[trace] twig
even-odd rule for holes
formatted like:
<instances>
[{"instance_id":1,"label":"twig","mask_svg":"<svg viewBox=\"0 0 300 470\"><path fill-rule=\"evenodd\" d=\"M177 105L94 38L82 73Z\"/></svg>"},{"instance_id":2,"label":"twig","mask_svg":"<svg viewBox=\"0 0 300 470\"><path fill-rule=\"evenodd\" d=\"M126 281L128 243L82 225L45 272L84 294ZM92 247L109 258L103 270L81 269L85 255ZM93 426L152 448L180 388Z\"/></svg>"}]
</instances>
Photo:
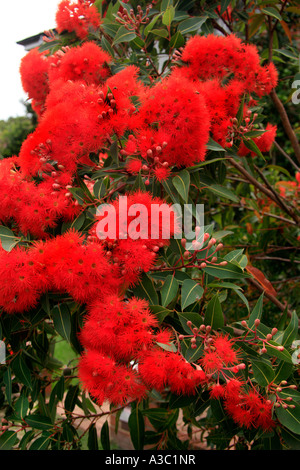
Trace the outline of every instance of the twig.
<instances>
[{"instance_id":1,"label":"twig","mask_svg":"<svg viewBox=\"0 0 300 470\"><path fill-rule=\"evenodd\" d=\"M281 101L276 93L274 89L270 92L270 97L272 100L280 116L284 130L290 141L292 146L295 153L295 155L300 165L300 146L296 135L292 127L285 109L282 102Z\"/></svg>"}]
</instances>

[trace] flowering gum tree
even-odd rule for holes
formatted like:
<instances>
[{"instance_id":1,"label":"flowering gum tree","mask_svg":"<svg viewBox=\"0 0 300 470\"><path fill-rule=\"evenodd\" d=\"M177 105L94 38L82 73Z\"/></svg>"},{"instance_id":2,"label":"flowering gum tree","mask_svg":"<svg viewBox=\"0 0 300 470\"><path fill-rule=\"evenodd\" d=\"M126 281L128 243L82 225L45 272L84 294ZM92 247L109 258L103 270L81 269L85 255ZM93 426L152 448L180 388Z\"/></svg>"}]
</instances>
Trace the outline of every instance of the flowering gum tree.
<instances>
[{"instance_id":1,"label":"flowering gum tree","mask_svg":"<svg viewBox=\"0 0 300 470\"><path fill-rule=\"evenodd\" d=\"M0 448L69 450L82 448L80 424L86 417L89 449L110 448L109 416L119 415L126 406L130 410L129 427L134 449L197 449L204 437L206 449L293 449L299 446L300 394L297 389L299 373L297 282L299 278L299 205L295 196L299 193L300 158L293 107L282 103L285 57L292 61L295 56L295 24L299 9L294 2L279 2L271 7L255 2L234 2L154 1L150 3L63 0L58 6L55 31L45 32L43 44L27 53L20 63L20 76L38 120L36 127L23 143L19 154L0 160L0 240L0 332L6 354L0 369L0 401L3 414ZM193 241L178 215L189 212ZM96 423L106 415L106 420L98 441ZM202 226L197 217L197 204L205 206ZM60 362L59 344L67 353ZM293 61L288 75L296 73ZM183 210L173 212L174 204Z\"/></svg>"}]
</instances>

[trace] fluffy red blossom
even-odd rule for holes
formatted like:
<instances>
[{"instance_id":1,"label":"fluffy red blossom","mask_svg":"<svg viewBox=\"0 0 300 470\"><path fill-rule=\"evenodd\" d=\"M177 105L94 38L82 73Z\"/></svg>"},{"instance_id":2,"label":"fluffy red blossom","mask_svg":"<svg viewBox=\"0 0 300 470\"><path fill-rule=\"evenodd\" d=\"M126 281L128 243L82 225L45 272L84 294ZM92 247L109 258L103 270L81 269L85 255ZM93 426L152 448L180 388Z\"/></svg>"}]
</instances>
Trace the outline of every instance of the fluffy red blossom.
<instances>
[{"instance_id":1,"label":"fluffy red blossom","mask_svg":"<svg viewBox=\"0 0 300 470\"><path fill-rule=\"evenodd\" d=\"M133 298L126 302L122 301L117 295L111 295L103 299L98 299L92 302L88 308L88 317L81 332L81 343L88 349L95 349L114 358L128 363L132 360L137 358L141 349L147 349L153 346L154 337L152 332L153 328L159 325L153 314L149 311L147 303L143 300Z\"/></svg>"},{"instance_id":2,"label":"fluffy red blossom","mask_svg":"<svg viewBox=\"0 0 300 470\"><path fill-rule=\"evenodd\" d=\"M238 361L238 357L236 352L233 348L233 340L231 339L226 335L220 334L216 334L212 343L218 355L226 366L233 364L236 364Z\"/></svg>"},{"instance_id":3,"label":"fluffy red blossom","mask_svg":"<svg viewBox=\"0 0 300 470\"><path fill-rule=\"evenodd\" d=\"M46 291L49 286L43 264L40 261L39 257L33 252L17 246L12 251L7 252L0 248L0 273L1 277L0 296L0 306L8 313L25 312L31 308L35 307L42 293Z\"/></svg>"},{"instance_id":4,"label":"fluffy red blossom","mask_svg":"<svg viewBox=\"0 0 300 470\"><path fill-rule=\"evenodd\" d=\"M133 400L140 400L146 397L147 387L142 383L137 373L132 367L117 363L111 358L93 350L88 350L81 358L79 363L78 374L83 386L90 393L100 406L107 400L114 405L123 405L127 402Z\"/></svg>"},{"instance_id":5,"label":"fluffy red blossom","mask_svg":"<svg viewBox=\"0 0 300 470\"><path fill-rule=\"evenodd\" d=\"M90 29L97 29L99 26L101 21L99 13L97 9L90 0L78 0L76 3L71 0L63 0L59 5L56 14L56 24L58 33L63 33L64 31L75 32L76 36L81 39L85 39L88 35Z\"/></svg>"},{"instance_id":6,"label":"fluffy red blossom","mask_svg":"<svg viewBox=\"0 0 300 470\"><path fill-rule=\"evenodd\" d=\"M126 164L126 168L128 172L134 174L139 173L140 169L141 171L142 164L141 160L140 160L136 158L131 158L127 160Z\"/></svg>"},{"instance_id":7,"label":"fluffy red blossom","mask_svg":"<svg viewBox=\"0 0 300 470\"><path fill-rule=\"evenodd\" d=\"M164 79L149 90L144 99L137 115L135 124L138 149L142 157L152 163L166 163L170 166L189 166L205 159L206 146L209 136L210 120L208 111L204 100L192 83L187 78L173 74L169 77Z\"/></svg>"},{"instance_id":8,"label":"fluffy red blossom","mask_svg":"<svg viewBox=\"0 0 300 470\"><path fill-rule=\"evenodd\" d=\"M245 44L236 36L231 34L226 37L211 34L207 36L195 36L190 39L185 46L181 56L182 61L187 65L184 70L187 75L193 80L207 81L210 79L215 78L220 81L229 77L229 84L231 80L238 80L243 86L245 92L254 92L259 96L269 93L277 84L277 73L273 64L265 66L260 66L260 58L256 46L249 44ZM233 77L229 76L233 73Z\"/></svg>"},{"instance_id":9,"label":"fluffy red blossom","mask_svg":"<svg viewBox=\"0 0 300 470\"><path fill-rule=\"evenodd\" d=\"M234 396L228 394L225 399L224 406L227 412L238 425L248 428L261 428L266 431L270 431L274 427L275 423L272 416L273 405L271 401L266 399L258 393L257 389L253 389L249 390L240 390L239 396L233 395Z\"/></svg>"},{"instance_id":10,"label":"fluffy red blossom","mask_svg":"<svg viewBox=\"0 0 300 470\"><path fill-rule=\"evenodd\" d=\"M157 197L153 197L149 192L138 190L137 191L121 196L112 203L111 210L114 216L115 224L111 226L113 230L107 236L107 240L141 240L147 248L152 248L161 244L167 244L170 238L178 229L176 222L176 214L171 205L166 203L164 200ZM99 236L108 223L107 216L107 207L104 205L98 209L97 218L98 222L94 228Z\"/></svg>"},{"instance_id":11,"label":"fluffy red blossom","mask_svg":"<svg viewBox=\"0 0 300 470\"><path fill-rule=\"evenodd\" d=\"M84 303L93 298L100 293L110 292L118 288L119 282L113 268L108 261L102 246L98 243L84 243L84 239L75 231L68 231L65 234L45 243L43 262L47 267L48 275L52 281L53 287L60 292L68 292L78 303Z\"/></svg>"},{"instance_id":12,"label":"fluffy red blossom","mask_svg":"<svg viewBox=\"0 0 300 470\"><path fill-rule=\"evenodd\" d=\"M51 162L55 161L71 174L76 172L78 163L90 152L97 152L105 140L106 136L111 130L110 118L103 119L102 114L108 112L108 106L104 101L99 102L100 92L95 86L73 81L65 83L51 91L47 99L47 109L40 124L33 133L29 135L22 145L19 156L20 165L24 173L33 176L46 170Z\"/></svg>"},{"instance_id":13,"label":"fluffy red blossom","mask_svg":"<svg viewBox=\"0 0 300 470\"><path fill-rule=\"evenodd\" d=\"M50 65L49 68L49 78L51 88L59 88L59 83L58 81L65 82L69 80L76 81L83 81L88 85L92 84L99 85L104 83L111 73L108 65L113 59L103 49L93 42L86 42L82 45L66 49L65 52L58 51L55 56L49 58Z\"/></svg>"},{"instance_id":14,"label":"fluffy red blossom","mask_svg":"<svg viewBox=\"0 0 300 470\"><path fill-rule=\"evenodd\" d=\"M259 149L262 153L267 152L270 150L275 139L277 130L277 126L272 124L268 123L266 127L265 132L260 136L253 138L253 140ZM241 156L251 155L249 156L254 157L256 156L255 152L252 151L246 147L244 143L241 143L239 149L238 154Z\"/></svg>"},{"instance_id":15,"label":"fluffy red blossom","mask_svg":"<svg viewBox=\"0 0 300 470\"><path fill-rule=\"evenodd\" d=\"M22 86L24 90L32 101L32 106L39 116L43 114L46 97L49 91L48 71L49 67L49 59L46 54L46 52L39 52L38 48L34 48L23 57L20 64L20 74Z\"/></svg>"},{"instance_id":16,"label":"fluffy red blossom","mask_svg":"<svg viewBox=\"0 0 300 470\"><path fill-rule=\"evenodd\" d=\"M111 95L111 101L113 112L111 115L113 130L118 136L123 135L126 130L130 130L135 125L132 122L132 114L137 112L137 108L139 101L145 94L145 87L139 78L139 70L135 65L130 65L108 78L103 89L105 96L108 97Z\"/></svg>"},{"instance_id":17,"label":"fluffy red blossom","mask_svg":"<svg viewBox=\"0 0 300 470\"><path fill-rule=\"evenodd\" d=\"M226 335L219 333L213 337L209 347L204 353L200 360L200 363L206 372L209 373L220 372L224 368L238 363L238 357L237 353L233 348L233 341Z\"/></svg>"},{"instance_id":18,"label":"fluffy red blossom","mask_svg":"<svg viewBox=\"0 0 300 470\"><path fill-rule=\"evenodd\" d=\"M180 354L169 352L158 348L154 348L143 356L139 362L138 369L141 376L149 388L153 388L159 391L163 390L168 386L172 392L179 395L181 394L192 395L196 393L197 387L206 381L206 374L201 370L195 369L192 365L186 362Z\"/></svg>"}]
</instances>

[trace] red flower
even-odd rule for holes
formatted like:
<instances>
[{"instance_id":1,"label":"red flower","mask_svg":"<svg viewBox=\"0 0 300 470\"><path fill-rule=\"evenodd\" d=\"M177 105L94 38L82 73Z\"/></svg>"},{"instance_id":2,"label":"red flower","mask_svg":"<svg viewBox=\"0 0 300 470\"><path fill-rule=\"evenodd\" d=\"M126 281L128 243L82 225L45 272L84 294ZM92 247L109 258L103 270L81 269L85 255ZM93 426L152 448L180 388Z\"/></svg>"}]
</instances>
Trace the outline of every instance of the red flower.
<instances>
[{"instance_id":1,"label":"red flower","mask_svg":"<svg viewBox=\"0 0 300 470\"><path fill-rule=\"evenodd\" d=\"M75 3L70 0L64 0L59 4L56 16L57 31L61 33L65 31L72 32L74 31L76 35L81 39L87 38L90 28L97 29L100 24L100 16L97 9L90 0L82 0Z\"/></svg>"}]
</instances>

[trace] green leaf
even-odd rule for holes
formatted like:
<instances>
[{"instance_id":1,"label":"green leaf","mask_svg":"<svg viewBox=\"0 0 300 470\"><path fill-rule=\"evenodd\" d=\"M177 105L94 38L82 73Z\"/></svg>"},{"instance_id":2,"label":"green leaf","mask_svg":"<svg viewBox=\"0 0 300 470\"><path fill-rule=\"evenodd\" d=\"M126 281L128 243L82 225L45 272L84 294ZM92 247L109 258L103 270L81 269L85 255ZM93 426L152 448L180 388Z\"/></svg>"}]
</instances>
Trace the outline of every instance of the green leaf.
<instances>
[{"instance_id":1,"label":"green leaf","mask_svg":"<svg viewBox=\"0 0 300 470\"><path fill-rule=\"evenodd\" d=\"M125 42L128 42L136 38L136 34L133 32L128 31L123 25L121 26L120 26L116 34L114 39L113 44L114 45Z\"/></svg>"},{"instance_id":2,"label":"green leaf","mask_svg":"<svg viewBox=\"0 0 300 470\"><path fill-rule=\"evenodd\" d=\"M93 424L89 427L88 438L88 449L91 450L98 450L99 448L98 444L97 429L95 423L91 423Z\"/></svg>"},{"instance_id":3,"label":"green leaf","mask_svg":"<svg viewBox=\"0 0 300 470\"><path fill-rule=\"evenodd\" d=\"M242 279L248 277L250 277L243 272L243 271L240 267L232 263L228 262L226 266L207 266L201 270L208 274L217 278L224 279Z\"/></svg>"},{"instance_id":4,"label":"green leaf","mask_svg":"<svg viewBox=\"0 0 300 470\"><path fill-rule=\"evenodd\" d=\"M251 138L250 140L243 138L243 142L246 147L251 151L253 152L258 156L264 159L264 157L262 153L254 141Z\"/></svg>"},{"instance_id":5,"label":"green leaf","mask_svg":"<svg viewBox=\"0 0 300 470\"><path fill-rule=\"evenodd\" d=\"M79 392L79 385L71 385L67 393L64 403L65 409L67 412L71 412L74 410L78 396Z\"/></svg>"},{"instance_id":6,"label":"green leaf","mask_svg":"<svg viewBox=\"0 0 300 470\"><path fill-rule=\"evenodd\" d=\"M109 53L113 59L114 56L114 51L109 42L104 36L103 34L101 40L101 45L102 49Z\"/></svg>"},{"instance_id":7,"label":"green leaf","mask_svg":"<svg viewBox=\"0 0 300 470\"><path fill-rule=\"evenodd\" d=\"M279 20L280 21L282 21L282 17L278 11L278 10L272 7L265 7L261 9L262 12L269 16L271 16Z\"/></svg>"},{"instance_id":8,"label":"green leaf","mask_svg":"<svg viewBox=\"0 0 300 470\"><path fill-rule=\"evenodd\" d=\"M170 26L174 18L175 12L175 8L171 5L169 5L165 11L162 18L162 23L167 26Z\"/></svg>"},{"instance_id":9,"label":"green leaf","mask_svg":"<svg viewBox=\"0 0 300 470\"><path fill-rule=\"evenodd\" d=\"M192 280L185 280L183 283L181 291L181 306L182 310L185 310L188 306L201 299L202 296L204 292L204 289L197 283L191 279Z\"/></svg>"},{"instance_id":10,"label":"green leaf","mask_svg":"<svg viewBox=\"0 0 300 470\"><path fill-rule=\"evenodd\" d=\"M197 32L206 21L208 19L207 15L202 17L192 17L185 20L180 23L178 27L178 31L180 31L182 35L186 35L188 33L193 32Z\"/></svg>"},{"instance_id":11,"label":"green leaf","mask_svg":"<svg viewBox=\"0 0 300 470\"><path fill-rule=\"evenodd\" d=\"M166 279L164 284L161 290L161 294L162 306L166 307L167 306L173 301L176 296L178 291L179 285L178 281L177 280L173 275L169 275Z\"/></svg>"},{"instance_id":12,"label":"green leaf","mask_svg":"<svg viewBox=\"0 0 300 470\"><path fill-rule=\"evenodd\" d=\"M9 366L3 375L3 381L5 385L5 391L8 403L11 407L12 389L12 382L11 369Z\"/></svg>"},{"instance_id":13,"label":"green leaf","mask_svg":"<svg viewBox=\"0 0 300 470\"><path fill-rule=\"evenodd\" d=\"M21 395L18 399L15 404L15 413L18 418L22 419L26 416L29 406L29 402L28 398L23 395Z\"/></svg>"},{"instance_id":14,"label":"green leaf","mask_svg":"<svg viewBox=\"0 0 300 470\"><path fill-rule=\"evenodd\" d=\"M107 422L106 420L101 429L101 444L103 449L106 450L110 450L110 442L109 429L108 420Z\"/></svg>"},{"instance_id":15,"label":"green leaf","mask_svg":"<svg viewBox=\"0 0 300 470\"><path fill-rule=\"evenodd\" d=\"M206 147L208 150L217 151L221 151L225 152L225 150L221 145L216 142L211 138L209 138L207 145L206 143Z\"/></svg>"},{"instance_id":16,"label":"green leaf","mask_svg":"<svg viewBox=\"0 0 300 470\"><path fill-rule=\"evenodd\" d=\"M16 244L17 245L21 238L17 238L12 231L8 228L4 226L0 226L0 238L2 247L5 251L10 252L13 248Z\"/></svg>"},{"instance_id":17,"label":"green leaf","mask_svg":"<svg viewBox=\"0 0 300 470\"><path fill-rule=\"evenodd\" d=\"M52 439L52 435L51 433L47 433L42 436L38 438L33 442L29 448L30 451L39 450L47 450Z\"/></svg>"},{"instance_id":18,"label":"green leaf","mask_svg":"<svg viewBox=\"0 0 300 470\"><path fill-rule=\"evenodd\" d=\"M251 363L254 376L258 384L264 387L274 380L275 374L275 373L270 363L254 359L252 359Z\"/></svg>"},{"instance_id":19,"label":"green leaf","mask_svg":"<svg viewBox=\"0 0 300 470\"><path fill-rule=\"evenodd\" d=\"M161 432L165 430L168 422L168 420L170 413L167 409L163 408L149 408L151 409L146 409L142 411L143 415L146 416L149 421L156 430Z\"/></svg>"},{"instance_id":20,"label":"green leaf","mask_svg":"<svg viewBox=\"0 0 300 470\"><path fill-rule=\"evenodd\" d=\"M11 365L14 372L17 378L26 386L31 389L32 387L31 378L31 374L30 370L26 364L26 363L23 357L22 353L16 356Z\"/></svg>"},{"instance_id":21,"label":"green leaf","mask_svg":"<svg viewBox=\"0 0 300 470\"><path fill-rule=\"evenodd\" d=\"M144 34L147 38L147 36L151 31L155 25L157 21L161 15L161 13L157 15L153 17L153 18L150 23L148 23L144 30Z\"/></svg>"},{"instance_id":22,"label":"green leaf","mask_svg":"<svg viewBox=\"0 0 300 470\"><path fill-rule=\"evenodd\" d=\"M94 194L97 199L102 199L103 197L106 193L110 185L110 179L107 175L106 177L100 179L96 181L95 186L94 184L93 190Z\"/></svg>"},{"instance_id":23,"label":"green leaf","mask_svg":"<svg viewBox=\"0 0 300 470\"><path fill-rule=\"evenodd\" d=\"M254 323L256 319L261 319L262 313L263 302L264 294L261 294L249 318L248 322L248 326L249 328L253 328L254 327Z\"/></svg>"},{"instance_id":24,"label":"green leaf","mask_svg":"<svg viewBox=\"0 0 300 470\"><path fill-rule=\"evenodd\" d=\"M78 205L83 205L85 201L86 197L86 195L82 188L70 188L69 191L77 201L80 204Z\"/></svg>"},{"instance_id":25,"label":"green leaf","mask_svg":"<svg viewBox=\"0 0 300 470\"><path fill-rule=\"evenodd\" d=\"M224 318L220 301L219 302L219 297L216 293L213 297L209 302L206 307L205 315L204 320L204 324L209 325L214 329L222 328L224 325Z\"/></svg>"},{"instance_id":26,"label":"green leaf","mask_svg":"<svg viewBox=\"0 0 300 470\"><path fill-rule=\"evenodd\" d=\"M230 190L229 189L217 184L211 184L207 186L205 184L205 189L206 189L217 195L222 198L228 199L234 202L239 202L239 198Z\"/></svg>"},{"instance_id":27,"label":"green leaf","mask_svg":"<svg viewBox=\"0 0 300 470\"><path fill-rule=\"evenodd\" d=\"M189 202L188 201L190 184L190 175L188 171L187 170L183 170L177 175L172 179L172 182L177 191L180 195L185 203Z\"/></svg>"},{"instance_id":28,"label":"green leaf","mask_svg":"<svg viewBox=\"0 0 300 470\"><path fill-rule=\"evenodd\" d=\"M33 414L26 416L24 419L27 424L31 427L35 429L44 430L49 430L53 428L53 425L49 417L37 414Z\"/></svg>"},{"instance_id":29,"label":"green leaf","mask_svg":"<svg viewBox=\"0 0 300 470\"><path fill-rule=\"evenodd\" d=\"M181 324L183 328L187 333L191 334L191 330L189 326L187 324L188 321L191 321L193 326L198 327L203 323L202 317L200 316L198 312L182 312L176 311L177 314L180 320Z\"/></svg>"},{"instance_id":30,"label":"green leaf","mask_svg":"<svg viewBox=\"0 0 300 470\"><path fill-rule=\"evenodd\" d=\"M183 46L185 42L185 40L183 36L180 32L181 31L177 31L171 38L170 43L169 45L171 49L177 49Z\"/></svg>"},{"instance_id":31,"label":"green leaf","mask_svg":"<svg viewBox=\"0 0 300 470\"><path fill-rule=\"evenodd\" d=\"M55 306L54 306L52 310L51 315L53 322L55 330L66 340L70 343L71 327L71 315L68 306L65 304L59 304Z\"/></svg>"},{"instance_id":32,"label":"green leaf","mask_svg":"<svg viewBox=\"0 0 300 470\"><path fill-rule=\"evenodd\" d=\"M144 419L141 411L139 410L138 406L136 406L131 413L129 417L128 424L130 432L131 440L135 450L143 450L144 445L145 429Z\"/></svg>"},{"instance_id":33,"label":"green leaf","mask_svg":"<svg viewBox=\"0 0 300 470\"><path fill-rule=\"evenodd\" d=\"M147 274L143 274L143 275L139 283L134 287L133 291L135 296L139 298L146 299L149 303L151 305L159 305L159 302L158 295L155 288L153 281Z\"/></svg>"},{"instance_id":34,"label":"green leaf","mask_svg":"<svg viewBox=\"0 0 300 470\"><path fill-rule=\"evenodd\" d=\"M152 33L153 35L165 38L167 38L169 34L167 30L165 29L152 29L151 31L151 35Z\"/></svg>"},{"instance_id":35,"label":"green leaf","mask_svg":"<svg viewBox=\"0 0 300 470\"><path fill-rule=\"evenodd\" d=\"M226 9L227 9L231 2L231 0L223 0L221 1L221 5L220 14L223 15L221 14L225 13Z\"/></svg>"},{"instance_id":36,"label":"green leaf","mask_svg":"<svg viewBox=\"0 0 300 470\"><path fill-rule=\"evenodd\" d=\"M162 306L158 305L149 305L149 307L151 311L156 317L158 319L159 323L163 322L166 316L170 315L172 312L172 310L170 310Z\"/></svg>"},{"instance_id":37,"label":"green leaf","mask_svg":"<svg viewBox=\"0 0 300 470\"><path fill-rule=\"evenodd\" d=\"M296 338L298 334L298 321L299 323L298 317L295 311L293 311L292 314L289 324L283 334L282 340L281 344L284 346L287 346L291 344Z\"/></svg>"},{"instance_id":38,"label":"green leaf","mask_svg":"<svg viewBox=\"0 0 300 470\"><path fill-rule=\"evenodd\" d=\"M286 349L280 350L276 348L283 346L282 345L272 340L267 341L270 344L266 344L267 354L271 356L272 357L276 357L281 360L285 361L289 363L292 363L292 357L289 352Z\"/></svg>"},{"instance_id":39,"label":"green leaf","mask_svg":"<svg viewBox=\"0 0 300 470\"><path fill-rule=\"evenodd\" d=\"M0 437L0 450L9 450L13 448L17 441L17 436L16 432L12 431L5 431Z\"/></svg>"},{"instance_id":40,"label":"green leaf","mask_svg":"<svg viewBox=\"0 0 300 470\"><path fill-rule=\"evenodd\" d=\"M285 409L281 407L276 409L276 414L280 423L288 429L296 434L300 434L300 404L296 403L294 403L295 408L289 408Z\"/></svg>"}]
</instances>

